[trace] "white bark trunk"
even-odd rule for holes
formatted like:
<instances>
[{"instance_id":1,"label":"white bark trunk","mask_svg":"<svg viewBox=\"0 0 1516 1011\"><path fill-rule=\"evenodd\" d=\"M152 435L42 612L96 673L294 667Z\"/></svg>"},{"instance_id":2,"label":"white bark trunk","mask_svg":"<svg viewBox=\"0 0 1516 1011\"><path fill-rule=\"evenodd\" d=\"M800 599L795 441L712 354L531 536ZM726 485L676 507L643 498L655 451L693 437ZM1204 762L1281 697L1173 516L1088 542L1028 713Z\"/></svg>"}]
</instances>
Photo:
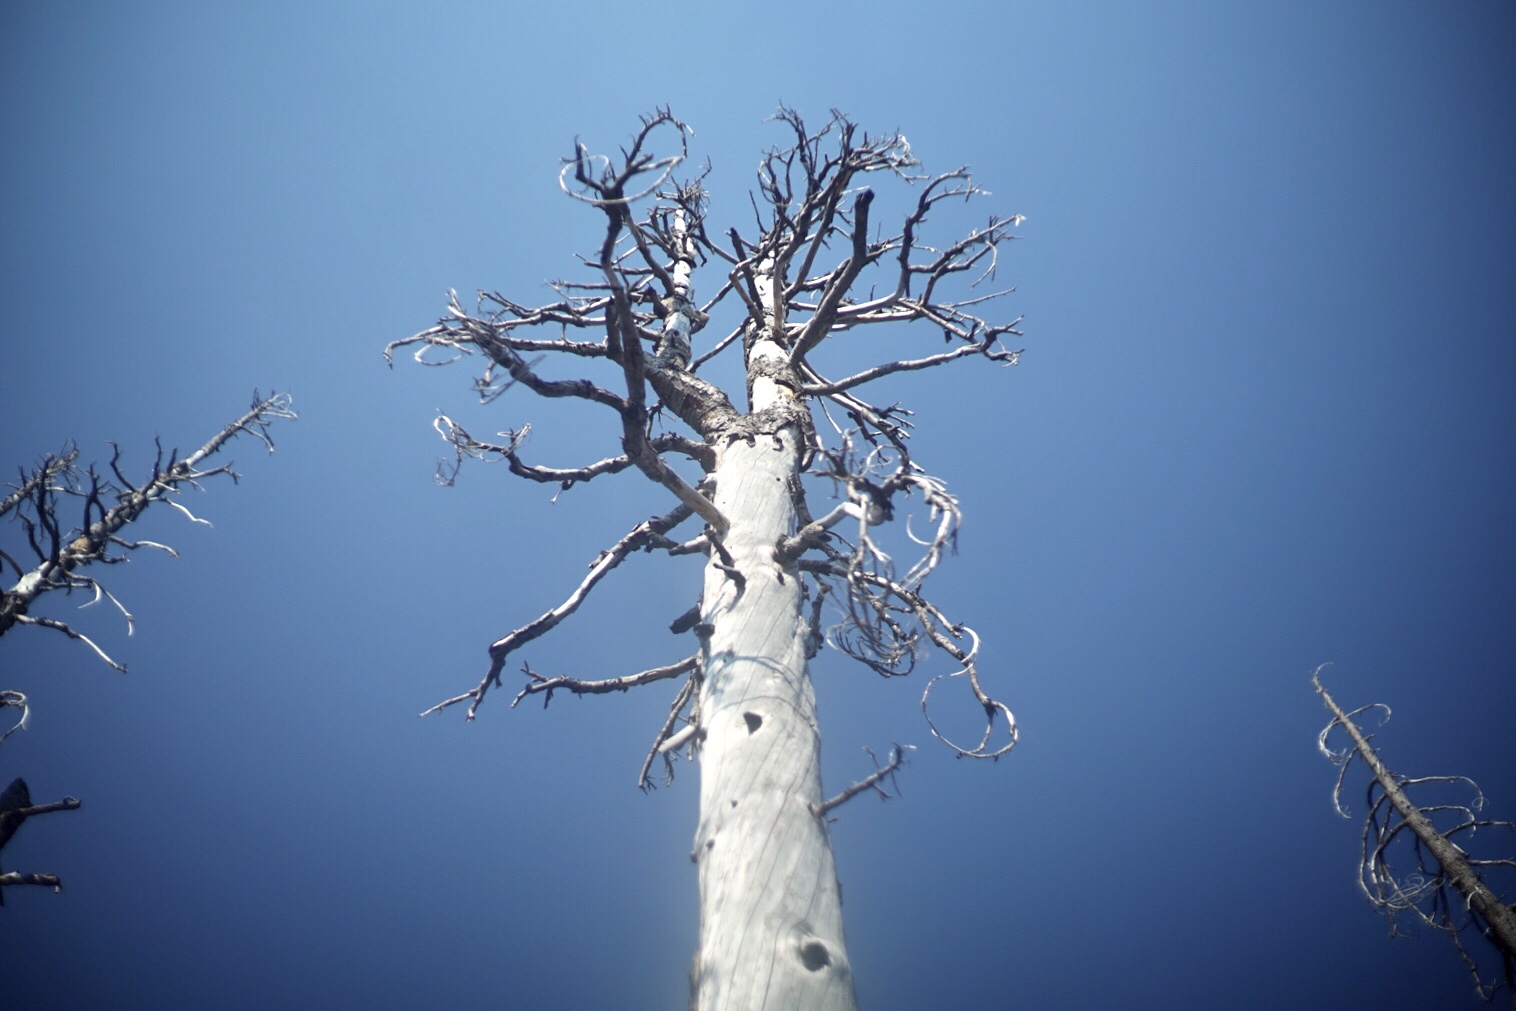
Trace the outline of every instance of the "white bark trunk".
<instances>
[{"instance_id":1,"label":"white bark trunk","mask_svg":"<svg viewBox=\"0 0 1516 1011\"><path fill-rule=\"evenodd\" d=\"M731 523L724 541L740 580L723 570L714 554L705 581L704 620L710 627L699 721L705 736L700 751L701 813L693 857L698 862L701 899L700 946L692 973L694 1005L700 1011L752 1011L756 1009L856 1009L853 979L844 944L840 896L826 823L810 806L820 802L819 735L812 687L807 674L799 573L775 561L774 545L796 529L791 481L797 470L799 434L791 425L774 434L734 440L721 451L716 474L716 506Z\"/></svg>"}]
</instances>

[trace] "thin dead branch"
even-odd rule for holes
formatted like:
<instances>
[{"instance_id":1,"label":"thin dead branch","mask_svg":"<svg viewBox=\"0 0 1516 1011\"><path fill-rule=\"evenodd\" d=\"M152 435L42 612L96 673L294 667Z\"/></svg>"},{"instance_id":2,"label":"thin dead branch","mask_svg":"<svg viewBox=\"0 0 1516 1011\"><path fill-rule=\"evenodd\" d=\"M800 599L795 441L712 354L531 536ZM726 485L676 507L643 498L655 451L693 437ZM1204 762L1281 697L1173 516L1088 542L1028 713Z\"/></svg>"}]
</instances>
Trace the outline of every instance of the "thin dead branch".
<instances>
[{"instance_id":1,"label":"thin dead branch","mask_svg":"<svg viewBox=\"0 0 1516 1011\"><path fill-rule=\"evenodd\" d=\"M893 781L894 774L904 763L904 752L911 747L894 744L891 749L890 758L884 766L880 767L876 757L871 749L865 749L876 766L875 771L866 778L851 785L835 796L821 803L811 805L812 812L818 817L824 817L832 810L861 793L872 790L884 800L891 800L891 794L880 785L886 779Z\"/></svg>"},{"instance_id":2,"label":"thin dead branch","mask_svg":"<svg viewBox=\"0 0 1516 1011\"><path fill-rule=\"evenodd\" d=\"M561 604L491 644L489 648L491 663L485 676L475 688L434 705L419 715L425 716L466 701L470 703L466 717L472 721L489 688L501 686L500 674L509 655L517 649L549 632L580 607L598 583L635 551L674 548L678 545L666 537L667 533L694 514L691 509L681 505L669 513L640 523L609 548L601 552L591 564L589 573Z\"/></svg>"},{"instance_id":3,"label":"thin dead branch","mask_svg":"<svg viewBox=\"0 0 1516 1011\"><path fill-rule=\"evenodd\" d=\"M636 674L600 680L585 680L565 675L543 676L524 664L521 671L529 681L517 694L511 704L512 709L527 696L542 693L544 709L548 705L555 691L562 690L578 695L623 692L642 685L668 679L691 671L698 665L698 654L676 663L643 671Z\"/></svg>"},{"instance_id":4,"label":"thin dead branch","mask_svg":"<svg viewBox=\"0 0 1516 1011\"><path fill-rule=\"evenodd\" d=\"M674 779L674 754L696 739L698 732L698 692L701 682L700 655L696 654L696 662L680 691L671 704L667 718L655 737L639 771L636 785L645 792L654 788L648 774L655 757L662 757L665 766L664 785L671 785ZM688 707L690 713L684 715Z\"/></svg>"}]
</instances>

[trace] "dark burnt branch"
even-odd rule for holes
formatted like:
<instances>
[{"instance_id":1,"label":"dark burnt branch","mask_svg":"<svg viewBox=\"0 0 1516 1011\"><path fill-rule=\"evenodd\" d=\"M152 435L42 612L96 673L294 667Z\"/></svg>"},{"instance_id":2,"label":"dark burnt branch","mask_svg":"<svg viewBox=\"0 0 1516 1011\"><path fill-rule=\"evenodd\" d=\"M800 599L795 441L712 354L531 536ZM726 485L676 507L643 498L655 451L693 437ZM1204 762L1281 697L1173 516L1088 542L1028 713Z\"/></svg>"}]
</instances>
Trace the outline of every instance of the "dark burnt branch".
<instances>
[{"instance_id":1,"label":"dark burnt branch","mask_svg":"<svg viewBox=\"0 0 1516 1011\"><path fill-rule=\"evenodd\" d=\"M603 325L606 299L596 299L579 308L566 301L536 310L527 310L498 296L480 296L481 304L486 297L501 307L487 316L470 314L460 306L455 292L449 292L449 313L431 328L388 344L384 351L386 362L392 365L395 349L414 346L413 359L423 365L442 366L479 352L491 363L475 385L485 403L495 399L517 382L546 398L577 397L607 406L620 413L625 400L587 380L547 380L538 375L534 367L544 354L559 353L577 357L606 357L604 344L580 341L531 339L517 336L517 328L548 326L565 335L569 329L591 329ZM447 357L436 361L429 355L438 348L448 351ZM497 380L497 371L503 371L509 380ZM538 356L530 363L524 356L530 354Z\"/></svg>"},{"instance_id":2,"label":"dark burnt branch","mask_svg":"<svg viewBox=\"0 0 1516 1011\"><path fill-rule=\"evenodd\" d=\"M908 454L907 441L914 426L909 419L914 413L898 404L881 407L866 402L856 395L846 390L824 395L824 399L832 402L843 410L854 426L852 431L876 448L880 447L879 438L883 438L903 456ZM824 382L808 365L800 370L802 376L820 383ZM835 423L839 436L845 434Z\"/></svg>"},{"instance_id":3,"label":"dark burnt branch","mask_svg":"<svg viewBox=\"0 0 1516 1011\"><path fill-rule=\"evenodd\" d=\"M620 170L612 175L609 165L599 184L590 180L585 168L587 156L581 144L576 151L575 179L591 193L582 197L602 209L608 220L598 264L612 295L605 326L608 355L621 364L628 394L622 414L623 444L631 461L648 477L665 486L720 533L728 524L709 501L666 465L658 451L648 442L645 385L650 382L668 407L703 435L708 434L709 412L726 398L712 396L714 388L684 371L690 359L689 337L704 322L702 313L692 307L690 276L695 257L685 233L685 214L698 211L699 195L686 188L676 214L665 214L655 209L644 231L635 224L624 192L626 185L648 171L664 173L643 195L650 194L685 157L684 151L674 158L656 159L640 150L650 132L664 123L678 126L682 146L687 128L665 111L645 121ZM655 360L647 363L641 346L642 332L634 313L627 269L615 255L616 243L623 229L630 229L647 270L664 284L662 331ZM665 269L654 255L646 236L651 232L659 249L674 258L672 269Z\"/></svg>"},{"instance_id":4,"label":"dark burnt branch","mask_svg":"<svg viewBox=\"0 0 1516 1011\"><path fill-rule=\"evenodd\" d=\"M619 166L609 157L590 154L587 148L576 140L574 156L566 160L560 175L560 187L570 196L602 208L617 205L627 206L654 193L687 157L687 136L693 132L666 108L641 118L641 126L629 148L623 148ZM676 129L681 149L678 155L659 158L644 148L652 134L664 125ZM649 174L656 176L651 182L641 185L638 192L628 195L626 191L630 184ZM567 184L570 170L579 190Z\"/></svg>"},{"instance_id":5,"label":"dark burnt branch","mask_svg":"<svg viewBox=\"0 0 1516 1011\"><path fill-rule=\"evenodd\" d=\"M32 805L28 787L23 779L17 777L0 796L0 849L7 844L25 820L35 815L77 809L82 805L78 799L66 796L63 800L37 805Z\"/></svg>"},{"instance_id":6,"label":"dark burnt branch","mask_svg":"<svg viewBox=\"0 0 1516 1011\"><path fill-rule=\"evenodd\" d=\"M91 646L111 666L124 670L85 636L58 620L30 616L30 608L41 595L55 590L92 592L95 601L110 599L130 624L132 615L93 577L82 571L91 564L119 564L136 548L151 547L174 554L173 549L153 541L125 539L120 532L153 504L166 503L196 523L205 523L177 500L185 488L199 488L205 479L223 475L239 479L231 464L208 467L203 463L237 435L249 435L274 450L267 430L274 420L295 418L287 393L263 398L255 392L251 409L183 459L159 445L148 477L136 484L122 473L120 447L113 447L109 478L92 466L80 472L69 455L48 458L19 490L27 493L12 506L22 526L35 562L4 595L0 607L0 635L19 623L56 629ZM68 528L60 513L68 499L80 502L80 524Z\"/></svg>"},{"instance_id":7,"label":"dark burnt branch","mask_svg":"<svg viewBox=\"0 0 1516 1011\"><path fill-rule=\"evenodd\" d=\"M822 610L826 599L832 588L830 583L817 579L811 574L812 578L806 582L806 590L809 595L810 609L806 624L805 653L808 660L813 659L819 654L825 642L825 634L822 621Z\"/></svg>"},{"instance_id":8,"label":"dark burnt branch","mask_svg":"<svg viewBox=\"0 0 1516 1011\"><path fill-rule=\"evenodd\" d=\"M878 766L877 758L871 750L865 749L876 766L876 771L864 779L851 785L837 795L821 803L811 805L812 812L818 817L824 817L832 810L856 796L871 789L884 800L891 800L891 794L880 785L884 780L889 779L893 782L894 775L904 763L904 751L910 747L893 744L888 762L882 767Z\"/></svg>"},{"instance_id":9,"label":"dark burnt branch","mask_svg":"<svg viewBox=\"0 0 1516 1011\"><path fill-rule=\"evenodd\" d=\"M852 251L850 257L827 277L820 301L791 354L792 362L799 361L829 335L843 300L852 289L859 275L877 254L871 255L867 236L868 232L869 208L874 198L873 190L865 189L855 197L852 226ZM820 281L801 285L801 290L808 290ZM804 277L807 271L803 268L800 276Z\"/></svg>"},{"instance_id":10,"label":"dark burnt branch","mask_svg":"<svg viewBox=\"0 0 1516 1011\"><path fill-rule=\"evenodd\" d=\"M62 884L61 878L57 874L40 873L4 872L0 874L0 887L24 885L36 885L50 887L56 891L61 890ZM3 893L0 893L0 905L3 905Z\"/></svg>"},{"instance_id":11,"label":"dark burnt branch","mask_svg":"<svg viewBox=\"0 0 1516 1011\"><path fill-rule=\"evenodd\" d=\"M668 514L639 523L610 548L601 552L590 565L590 572L561 604L492 643L489 649L491 661L487 674L474 689L434 705L419 715L425 716L463 702L470 702L466 717L472 721L489 688L501 686L500 674L510 653L550 631L579 608L598 582L635 551L674 548L677 544L666 537L667 533L694 514L687 506L682 505Z\"/></svg>"},{"instance_id":12,"label":"dark burnt branch","mask_svg":"<svg viewBox=\"0 0 1516 1011\"><path fill-rule=\"evenodd\" d=\"M876 138L863 133L843 114L833 109L830 121L813 133L794 109L781 108L774 118L789 127L794 139L792 146L770 150L759 170L759 191L768 204L764 241L755 244L778 264L798 267L785 297L792 297L805 283L818 256L830 238L837 234L842 205L856 177L881 171L911 182L917 178L908 171L919 165L904 137L898 133Z\"/></svg>"},{"instance_id":13,"label":"dark burnt branch","mask_svg":"<svg viewBox=\"0 0 1516 1011\"><path fill-rule=\"evenodd\" d=\"M4 848L22 824L32 816L66 810L78 809L82 804L77 798L67 797L60 801L37 805L32 805L28 787L23 778L16 778L0 795L0 849ZM42 885L59 889L62 881L54 874L9 872L0 874L0 906L4 905L4 887L22 885Z\"/></svg>"},{"instance_id":14,"label":"dark burnt branch","mask_svg":"<svg viewBox=\"0 0 1516 1011\"><path fill-rule=\"evenodd\" d=\"M671 362L666 358L649 370L642 351L640 331L635 325L631 303L623 276L612 255L616 239L623 226L630 221L630 212L624 202L607 200L600 204L608 217L607 234L602 245L600 267L612 291L612 303L606 326L607 344L611 357L621 363L628 392L627 402L622 412L623 444L630 459L648 477L664 486L718 531L725 531L727 523L710 502L672 470L648 441L646 430L648 416L645 387L650 371L660 375ZM668 298L675 306L671 319L664 321L665 331L676 326L686 335L690 327L683 314L687 306L688 285L679 290L666 272L669 287ZM684 390L670 388L666 400L679 414ZM689 358L687 335L684 341L682 359L676 363L680 371ZM623 180L617 183L615 192L618 197ZM624 174L632 173L630 162Z\"/></svg>"},{"instance_id":15,"label":"dark burnt branch","mask_svg":"<svg viewBox=\"0 0 1516 1011\"><path fill-rule=\"evenodd\" d=\"M1321 665L1312 675L1312 685L1334 717L1318 736L1318 749L1340 769L1333 793L1334 808L1345 818L1350 816L1341 803L1341 791L1349 764L1359 758L1371 774L1358 870L1359 887L1372 904L1386 915L1395 937L1402 914L1420 925L1451 935L1481 997L1488 1001L1499 986L1511 987L1516 974L1516 911L1495 894L1477 868L1516 868L1516 858L1476 859L1454 839L1473 837L1479 830L1516 829L1516 823L1480 818L1477 813L1485 806L1485 798L1475 782L1463 776L1407 777L1389 770L1354 718L1371 709L1383 709L1382 723L1389 718L1389 707L1377 704L1345 712L1320 682ZM1461 934L1471 928L1497 948L1504 970L1504 984L1482 978L1475 960L1463 946ZM1474 795L1467 803L1419 804L1410 798L1411 790L1431 784L1447 784L1471 789ZM1348 735L1352 746L1334 750L1327 742L1332 731L1339 727ZM1399 862L1408 848L1409 864Z\"/></svg>"}]
</instances>

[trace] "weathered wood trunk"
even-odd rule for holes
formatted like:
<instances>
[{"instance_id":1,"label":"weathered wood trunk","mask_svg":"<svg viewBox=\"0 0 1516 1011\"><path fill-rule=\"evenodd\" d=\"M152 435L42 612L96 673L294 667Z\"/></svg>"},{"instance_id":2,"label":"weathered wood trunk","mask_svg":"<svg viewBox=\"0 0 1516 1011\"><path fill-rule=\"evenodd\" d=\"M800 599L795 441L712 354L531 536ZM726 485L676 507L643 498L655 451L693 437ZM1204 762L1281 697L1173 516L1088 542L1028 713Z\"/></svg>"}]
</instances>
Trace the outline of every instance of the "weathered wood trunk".
<instances>
[{"instance_id":1,"label":"weathered wood trunk","mask_svg":"<svg viewBox=\"0 0 1516 1011\"><path fill-rule=\"evenodd\" d=\"M818 728L813 691L807 671L801 582L795 569L775 561L775 543L795 531L794 478L797 471L799 431L792 425L751 441L737 439L722 450L716 473L716 506L731 523L725 541L738 579L716 557L706 573L704 619L709 626L700 721L705 736L700 748L701 812L693 857L698 862L701 903L700 946L692 973L693 1005L701 1011L750 1011L754 1009L855 1009L853 977L844 944L840 896L826 822L811 809L821 801Z\"/></svg>"}]
</instances>

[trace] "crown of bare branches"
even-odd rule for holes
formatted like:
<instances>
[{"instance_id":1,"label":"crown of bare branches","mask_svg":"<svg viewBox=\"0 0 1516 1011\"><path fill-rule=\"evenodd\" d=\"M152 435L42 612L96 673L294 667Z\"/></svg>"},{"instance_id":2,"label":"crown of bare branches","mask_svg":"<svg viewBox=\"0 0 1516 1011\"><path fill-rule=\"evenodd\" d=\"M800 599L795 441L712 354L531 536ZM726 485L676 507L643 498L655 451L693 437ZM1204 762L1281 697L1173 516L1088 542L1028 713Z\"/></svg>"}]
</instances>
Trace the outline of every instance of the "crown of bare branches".
<instances>
[{"instance_id":1,"label":"crown of bare branches","mask_svg":"<svg viewBox=\"0 0 1516 1011\"><path fill-rule=\"evenodd\" d=\"M406 347L420 364L440 365L478 354L485 362L474 388L486 402L519 385L541 397L583 399L613 412L621 432L621 452L579 467L543 466L522 456L528 426L502 434L502 442L479 441L446 415L436 425L455 453L438 474L451 482L464 458L504 460L517 476L566 488L634 467L670 490L681 504L673 513L639 524L598 558L584 581L565 602L492 644L490 670L478 685L427 712L467 701L470 719L500 675L508 655L563 621L619 560L635 550L706 551L721 555L726 522L693 478L674 468L683 459L709 473L722 440L754 437L775 419L739 410L725 392L699 376L703 366L735 345L744 352L749 396L757 382L776 383L784 395L776 408L805 432L807 473L830 481L841 504L817 519L800 503L804 525L776 549L817 582L813 603L834 590L844 614L830 641L883 675L908 673L925 644L950 655L986 714L985 734L977 744L947 743L961 754L993 758L1011 749L1018 733L1010 710L983 692L976 666L978 637L922 596L922 582L953 547L961 516L956 499L910 457L911 413L899 405L868 400L865 388L888 375L928 369L973 356L1012 366L1022 351L1004 346L1021 321L992 322L985 308L1014 289L993 287L999 257L1022 216L994 217L942 246L926 242L929 221L941 204L984 196L965 167L927 176L901 133L871 136L835 109L820 129L809 128L795 111L782 107L775 116L788 140L764 154L751 200L752 230L712 231L707 220L707 166L682 179L692 130L665 108L647 117L617 156L596 155L577 139L558 176L562 190L604 214L605 230L584 279L550 281L555 299L535 307L494 291L480 291L472 308L450 292L446 313L435 325L386 346L386 359ZM931 328L947 345L919 357L881 362L838 376L825 373L812 355L828 338L860 327L911 323ZM924 500L932 526L915 539L921 556L900 573L873 534L912 493ZM886 233L872 221L874 177L914 189L897 229ZM613 386L583 378L549 378L545 369L575 359L605 359L620 371ZM602 691L605 683L543 678L530 672L520 697L558 689ZM697 355L692 339L735 302L740 311ZM720 274L715 290L701 302L695 295L694 273L713 266ZM673 527L698 514L706 529L690 541L670 538ZM776 359L751 354L760 337L784 350ZM671 414L688 428L654 435L654 425ZM995 724L1004 726L1005 744L991 745Z\"/></svg>"}]
</instances>

